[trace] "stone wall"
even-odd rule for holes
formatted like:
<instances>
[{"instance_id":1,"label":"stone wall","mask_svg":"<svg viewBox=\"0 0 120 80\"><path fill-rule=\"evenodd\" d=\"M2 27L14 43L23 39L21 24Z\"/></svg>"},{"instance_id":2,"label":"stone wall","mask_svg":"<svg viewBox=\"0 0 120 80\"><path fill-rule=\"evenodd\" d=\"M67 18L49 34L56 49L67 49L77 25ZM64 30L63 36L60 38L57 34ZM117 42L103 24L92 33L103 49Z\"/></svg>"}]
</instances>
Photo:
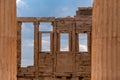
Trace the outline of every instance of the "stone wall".
<instances>
[{"instance_id":1,"label":"stone wall","mask_svg":"<svg viewBox=\"0 0 120 80\"><path fill-rule=\"evenodd\" d=\"M91 78L91 36L92 18L91 16L92 10L91 8L79 8L75 17L56 18L52 17L42 18L26 18L24 17L18 18L18 53L17 57L18 65L18 80L90 80ZM26 67L21 67L21 27L21 23L23 23L24 22L33 22L34 28L34 65ZM47 52L43 51L42 52L41 40L42 42L41 38L43 33L48 33L52 36L49 37L51 38L50 41L51 45L50 46L50 51ZM87 41L88 48L88 51L86 52L79 52L79 38L79 34L87 34L88 43ZM60 48L60 35L63 33L67 33L69 36L69 50L67 51L61 51ZM48 32L46 31L39 31L39 26L41 22L51 22L53 27L53 31Z\"/></svg>"}]
</instances>

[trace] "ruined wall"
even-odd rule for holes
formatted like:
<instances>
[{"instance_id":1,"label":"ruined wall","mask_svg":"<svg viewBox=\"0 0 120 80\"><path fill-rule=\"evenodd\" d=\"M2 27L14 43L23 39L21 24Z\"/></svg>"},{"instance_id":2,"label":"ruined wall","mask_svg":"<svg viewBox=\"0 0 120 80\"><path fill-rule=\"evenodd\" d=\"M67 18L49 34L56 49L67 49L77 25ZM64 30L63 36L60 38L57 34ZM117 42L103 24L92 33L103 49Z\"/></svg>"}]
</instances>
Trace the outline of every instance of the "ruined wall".
<instances>
[{"instance_id":1,"label":"ruined wall","mask_svg":"<svg viewBox=\"0 0 120 80\"><path fill-rule=\"evenodd\" d=\"M16 30L16 7L15 3L16 5L16 0L0 0L0 80L16 80L16 55L17 53L16 44L17 46L16 41L17 37L16 33L17 35Z\"/></svg>"},{"instance_id":2,"label":"ruined wall","mask_svg":"<svg viewBox=\"0 0 120 80\"><path fill-rule=\"evenodd\" d=\"M95 0L93 10L93 18L92 35L92 80L120 80L120 48L120 0Z\"/></svg>"},{"instance_id":3,"label":"ruined wall","mask_svg":"<svg viewBox=\"0 0 120 80\"><path fill-rule=\"evenodd\" d=\"M91 14L92 16L92 9L90 8L79 8L77 12L77 15L73 18L74 17L56 18L49 17L47 18L18 18L18 45L22 44L21 43L21 37L20 39L21 33L21 23L24 22L33 22L34 28L34 65L26 67L21 67L21 49L19 45L18 48L18 80L41 80L90 80L91 78L91 35L92 19ZM88 51L86 52L79 52L79 34L83 34L81 33L87 34L88 42L87 41L88 47ZM60 35L64 33L67 33L69 37L69 50L67 51L61 51L60 48L60 39L61 39ZM42 41L42 34L45 33L51 34L50 35L50 51L42 51L42 45L41 47ZM53 27L53 31L39 31L39 26L41 22L51 22Z\"/></svg>"}]
</instances>

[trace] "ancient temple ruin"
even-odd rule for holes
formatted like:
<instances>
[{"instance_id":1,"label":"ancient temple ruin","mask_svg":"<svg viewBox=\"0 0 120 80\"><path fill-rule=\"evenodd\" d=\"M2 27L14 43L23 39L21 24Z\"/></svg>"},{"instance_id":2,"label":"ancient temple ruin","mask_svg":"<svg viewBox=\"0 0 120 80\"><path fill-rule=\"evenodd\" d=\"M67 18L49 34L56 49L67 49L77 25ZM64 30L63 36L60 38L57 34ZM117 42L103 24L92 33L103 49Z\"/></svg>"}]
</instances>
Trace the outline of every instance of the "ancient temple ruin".
<instances>
[{"instance_id":1,"label":"ancient temple ruin","mask_svg":"<svg viewBox=\"0 0 120 80\"><path fill-rule=\"evenodd\" d=\"M92 8L88 7L89 8L79 8L77 12L76 10L76 15L73 17L58 18L52 17L41 17L43 18L35 17L18 17L17 20L17 63L17 80L91 80L91 36L92 18ZM32 22L34 26L34 65L29 66L25 67L21 67L21 24L27 22ZM82 51L81 52L79 43L80 41L80 36L78 36L83 34L83 35L87 35L87 51ZM50 22L53 28L53 30L51 31L40 31L39 29L39 25L43 22ZM43 50L42 39L42 35L46 35L49 36L49 42L50 42L49 46L49 50ZM62 36L65 36L67 41L68 41L68 46L66 50L62 50L61 47L62 43L61 40Z\"/></svg>"},{"instance_id":2,"label":"ancient temple ruin","mask_svg":"<svg viewBox=\"0 0 120 80\"><path fill-rule=\"evenodd\" d=\"M16 0L0 0L0 80L54 80L70 80L72 77L72 80L91 80L104 80L120 80L120 25L120 8L119 10L120 4L120 0L94 0L93 10L92 17L92 30L91 27L91 13L90 9L79 9L76 16L73 18L67 18L63 19L57 18L52 19L52 24L54 28L54 30L47 34L51 34L53 38L55 42L51 43L52 49L48 52L44 54L44 53L41 49L38 43L42 41L41 40L39 36L37 35L44 33L38 31L38 25L40 21L46 21L46 18L18 18L18 20L16 20ZM20 62L21 56L21 23L26 22L33 22L35 27L35 35L35 42L34 65L26 67L26 68L21 67L21 60ZM61 52L59 49L60 45L56 43L59 43L59 39L60 30L64 31L62 30L66 31L70 31L69 36L70 34L70 39L69 43L70 45L67 52ZM83 33L87 33L88 37L88 39L90 39L88 43L88 52L82 52L84 53L79 52L77 44L78 42L77 34L82 32ZM66 25L68 28L68 24L70 28L66 29ZM48 21L50 21L51 21L51 17ZM15 25L17 21L18 25ZM72 21L72 24L68 23ZM92 33L92 38L91 40L91 35ZM55 36L59 38L55 38L54 39ZM59 45L57 46L55 48L55 45ZM89 33L90 33L90 37L88 34ZM63 60L60 59L63 58ZM45 64L48 63L50 64ZM88 67L90 68L85 68ZM91 73L91 78L90 76Z\"/></svg>"}]
</instances>

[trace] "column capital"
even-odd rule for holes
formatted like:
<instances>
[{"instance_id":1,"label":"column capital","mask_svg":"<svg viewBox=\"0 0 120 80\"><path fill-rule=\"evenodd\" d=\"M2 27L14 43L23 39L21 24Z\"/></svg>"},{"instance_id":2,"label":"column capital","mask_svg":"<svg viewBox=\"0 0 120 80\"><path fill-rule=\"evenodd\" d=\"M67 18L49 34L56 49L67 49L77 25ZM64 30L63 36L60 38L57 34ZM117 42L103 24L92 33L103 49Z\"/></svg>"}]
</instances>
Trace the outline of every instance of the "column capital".
<instances>
[{"instance_id":1,"label":"column capital","mask_svg":"<svg viewBox=\"0 0 120 80\"><path fill-rule=\"evenodd\" d=\"M18 21L17 24L18 27L21 27L22 23L21 21Z\"/></svg>"},{"instance_id":2,"label":"column capital","mask_svg":"<svg viewBox=\"0 0 120 80\"><path fill-rule=\"evenodd\" d=\"M39 27L40 22L36 21L32 23L34 24L32 25L37 26L38 25Z\"/></svg>"}]
</instances>

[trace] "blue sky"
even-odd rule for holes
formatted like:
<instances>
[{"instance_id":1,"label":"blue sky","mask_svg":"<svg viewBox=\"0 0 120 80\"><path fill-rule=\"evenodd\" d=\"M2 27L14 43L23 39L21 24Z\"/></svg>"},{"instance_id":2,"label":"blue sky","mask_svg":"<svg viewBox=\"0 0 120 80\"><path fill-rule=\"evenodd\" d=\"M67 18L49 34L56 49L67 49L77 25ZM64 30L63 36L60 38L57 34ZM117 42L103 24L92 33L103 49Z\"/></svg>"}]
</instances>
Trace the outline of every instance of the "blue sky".
<instances>
[{"instance_id":1,"label":"blue sky","mask_svg":"<svg viewBox=\"0 0 120 80\"><path fill-rule=\"evenodd\" d=\"M78 7L85 7L92 6L93 2L93 0L17 0L17 17L59 17L74 16L76 13L76 9L77 11ZM22 66L33 65L33 51L34 53L33 46L34 41L33 39L34 31L33 24L31 23L29 24L23 24L22 27L22 57L23 55L22 60Z\"/></svg>"},{"instance_id":2,"label":"blue sky","mask_svg":"<svg viewBox=\"0 0 120 80\"><path fill-rule=\"evenodd\" d=\"M49 16L60 17L69 16L73 16L75 15L75 11L79 8L77 7L83 7L92 6L92 0L17 0L17 7L18 5L17 13L18 11L17 16L23 16L27 17L32 16L38 17Z\"/></svg>"}]
</instances>

